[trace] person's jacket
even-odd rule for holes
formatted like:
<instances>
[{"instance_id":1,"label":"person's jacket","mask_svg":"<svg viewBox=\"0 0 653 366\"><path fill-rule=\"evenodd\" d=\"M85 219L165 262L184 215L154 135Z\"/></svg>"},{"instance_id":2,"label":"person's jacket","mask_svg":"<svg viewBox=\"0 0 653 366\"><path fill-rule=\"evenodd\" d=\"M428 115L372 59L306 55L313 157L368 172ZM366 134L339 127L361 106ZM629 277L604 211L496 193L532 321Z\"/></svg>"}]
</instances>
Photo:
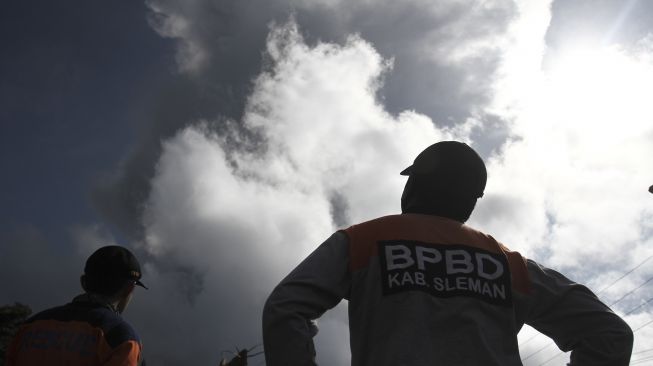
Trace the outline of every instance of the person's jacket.
<instances>
[{"instance_id":1,"label":"person's jacket","mask_svg":"<svg viewBox=\"0 0 653 366\"><path fill-rule=\"evenodd\" d=\"M6 366L75 366L79 365L90 366L130 366L143 365L141 354L142 345L135 331L111 306L90 295L80 295L68 304L41 312L27 320L19 329L7 351Z\"/></svg>"},{"instance_id":2,"label":"person's jacket","mask_svg":"<svg viewBox=\"0 0 653 366\"><path fill-rule=\"evenodd\" d=\"M522 365L516 336L523 324L528 324L552 338L561 350L571 351L571 366L628 365L633 342L631 329L588 289L567 279L562 275L510 251L491 237L453 220L430 215L404 214L384 217L354 226L334 234L295 269L274 289L265 306L263 316L263 332L267 366L316 365L312 337L316 333L312 321L344 299L349 299L349 316L351 364L355 366Z\"/></svg>"}]
</instances>

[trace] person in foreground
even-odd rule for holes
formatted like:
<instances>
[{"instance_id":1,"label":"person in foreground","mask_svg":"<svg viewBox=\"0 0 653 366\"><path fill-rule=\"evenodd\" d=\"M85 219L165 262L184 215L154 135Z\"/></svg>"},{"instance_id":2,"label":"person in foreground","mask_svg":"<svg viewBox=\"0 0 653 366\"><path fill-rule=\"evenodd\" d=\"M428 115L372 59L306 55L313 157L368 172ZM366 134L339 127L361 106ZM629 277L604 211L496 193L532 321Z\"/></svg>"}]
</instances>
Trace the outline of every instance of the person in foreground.
<instances>
[{"instance_id":1,"label":"person in foreground","mask_svg":"<svg viewBox=\"0 0 653 366\"><path fill-rule=\"evenodd\" d=\"M85 293L74 298L71 303L43 311L30 318L22 325L8 349L6 362L6 366L33 366L86 365L126 366L145 365L141 355L142 345L135 331L120 315L126 309L137 285L146 288L140 281L141 275L140 266L135 256L128 249L118 246L105 246L95 251L87 260L80 282Z\"/></svg>"},{"instance_id":2,"label":"person in foreground","mask_svg":"<svg viewBox=\"0 0 653 366\"><path fill-rule=\"evenodd\" d=\"M351 364L355 366L522 365L516 336L523 324L527 324L553 339L562 351L571 351L570 366L628 366L633 342L633 333L627 324L604 304L586 287L507 248L491 236L464 225L484 191L487 177L485 165L477 153L466 144L453 141L443 141L432 145L417 156L413 164L400 174L409 176L401 200L402 214L382 217L337 231L291 272L270 294L263 311L263 336L267 366L316 365L312 338L317 332L314 320L344 299L349 300L349 317Z\"/></svg>"}]
</instances>

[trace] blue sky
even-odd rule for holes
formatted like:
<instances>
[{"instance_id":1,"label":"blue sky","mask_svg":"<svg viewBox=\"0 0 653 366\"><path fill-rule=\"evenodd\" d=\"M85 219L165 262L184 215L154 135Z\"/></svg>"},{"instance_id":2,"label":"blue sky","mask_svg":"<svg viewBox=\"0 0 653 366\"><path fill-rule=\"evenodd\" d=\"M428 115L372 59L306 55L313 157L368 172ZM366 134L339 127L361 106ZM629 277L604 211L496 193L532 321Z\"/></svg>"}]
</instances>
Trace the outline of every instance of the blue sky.
<instances>
[{"instance_id":1,"label":"blue sky","mask_svg":"<svg viewBox=\"0 0 653 366\"><path fill-rule=\"evenodd\" d=\"M2 5L0 24L0 275L4 280L0 303L23 302L38 310L67 301L78 292L77 279L85 258L100 245L116 243L131 247L142 260L149 291L139 293L126 314L146 341L146 355L154 364L215 364L223 349L260 343L260 307L274 284L335 229L379 215L397 212L403 181L398 174L422 148L442 138L468 141L486 160L489 172L488 189L469 223L517 250L598 290L618 279L601 297L609 303L638 288L614 308L622 314L643 305L626 318L634 329L653 318L647 303L653 289L643 284L653 273L652 263L646 262L623 279L618 278L653 254L653 197L645 191L652 182L653 127L647 98L653 84L653 8L645 1L457 1L324 0L214 1L150 0L140 3L13 1ZM324 317L317 343L324 364L347 364L346 310L342 305ZM637 332L635 351L653 350L653 331L645 327ZM557 354L553 346L527 359L526 365L539 365ZM548 343L540 335L521 347L525 358ZM536 333L527 327L519 337L524 342ZM562 355L546 365L565 364Z\"/></svg>"}]
</instances>

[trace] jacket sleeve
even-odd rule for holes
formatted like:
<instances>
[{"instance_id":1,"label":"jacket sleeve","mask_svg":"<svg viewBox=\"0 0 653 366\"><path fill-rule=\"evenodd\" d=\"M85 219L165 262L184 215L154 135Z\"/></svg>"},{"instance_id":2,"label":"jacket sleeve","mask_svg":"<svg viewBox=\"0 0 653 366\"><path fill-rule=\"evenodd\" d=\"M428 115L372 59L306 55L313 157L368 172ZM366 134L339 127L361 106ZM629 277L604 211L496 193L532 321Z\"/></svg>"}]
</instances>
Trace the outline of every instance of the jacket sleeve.
<instances>
[{"instance_id":1,"label":"jacket sleeve","mask_svg":"<svg viewBox=\"0 0 653 366\"><path fill-rule=\"evenodd\" d=\"M565 352L571 351L570 366L624 366L629 364L633 341L633 334L629 326L607 306L603 303L586 287L570 280L558 272L542 266L529 259L527 265L531 283L531 293L521 299L524 305L522 316L525 323L553 339L557 346Z\"/></svg>"},{"instance_id":2,"label":"jacket sleeve","mask_svg":"<svg viewBox=\"0 0 653 366\"><path fill-rule=\"evenodd\" d=\"M264 306L263 315L263 339L267 366L299 366L316 365L313 338L318 331L313 320L320 317L325 311L334 307L349 294L350 284L348 241L344 233L336 232L322 244L290 273L272 292Z\"/></svg>"}]
</instances>

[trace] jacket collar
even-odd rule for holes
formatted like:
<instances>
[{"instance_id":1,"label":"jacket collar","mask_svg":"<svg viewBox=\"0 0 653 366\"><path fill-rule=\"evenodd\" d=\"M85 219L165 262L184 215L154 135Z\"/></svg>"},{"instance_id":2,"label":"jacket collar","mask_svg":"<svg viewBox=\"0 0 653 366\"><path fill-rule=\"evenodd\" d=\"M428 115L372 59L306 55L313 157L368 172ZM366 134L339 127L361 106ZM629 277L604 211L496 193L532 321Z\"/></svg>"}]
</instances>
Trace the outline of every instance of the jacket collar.
<instances>
[{"instance_id":1,"label":"jacket collar","mask_svg":"<svg viewBox=\"0 0 653 366\"><path fill-rule=\"evenodd\" d=\"M84 293L75 297L72 301L73 304L82 304L95 306L104 307L118 314L120 314L115 307L107 297L97 294L88 293Z\"/></svg>"}]
</instances>

